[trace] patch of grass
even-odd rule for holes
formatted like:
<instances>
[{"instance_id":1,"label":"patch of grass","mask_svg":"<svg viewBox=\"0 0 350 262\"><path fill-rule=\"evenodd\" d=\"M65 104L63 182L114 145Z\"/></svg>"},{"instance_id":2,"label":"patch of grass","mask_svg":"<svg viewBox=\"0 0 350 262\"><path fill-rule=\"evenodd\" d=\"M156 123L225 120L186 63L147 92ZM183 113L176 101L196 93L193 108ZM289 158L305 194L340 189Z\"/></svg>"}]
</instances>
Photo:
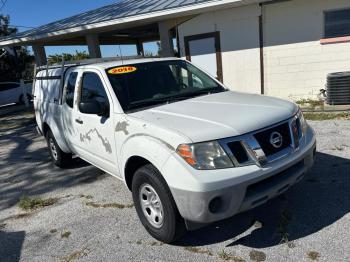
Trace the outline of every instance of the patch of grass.
<instances>
[{"instance_id":1,"label":"patch of grass","mask_svg":"<svg viewBox=\"0 0 350 262\"><path fill-rule=\"evenodd\" d=\"M230 253L228 253L224 250L220 250L222 251L218 252L218 255L220 259L227 261L232 259L233 258Z\"/></svg>"},{"instance_id":2,"label":"patch of grass","mask_svg":"<svg viewBox=\"0 0 350 262\"><path fill-rule=\"evenodd\" d=\"M304 115L305 119L315 121L334 120L349 120L350 118L350 113L310 113L304 112Z\"/></svg>"},{"instance_id":3,"label":"patch of grass","mask_svg":"<svg viewBox=\"0 0 350 262\"><path fill-rule=\"evenodd\" d=\"M5 228L7 224L5 223L1 224L0 225L0 230L4 229Z\"/></svg>"},{"instance_id":4,"label":"patch of grass","mask_svg":"<svg viewBox=\"0 0 350 262\"><path fill-rule=\"evenodd\" d=\"M213 255L212 252L206 249L202 249L197 247L189 246L190 247L185 247L185 251L186 250L193 253L204 254L208 254L206 255L211 256Z\"/></svg>"},{"instance_id":5,"label":"patch of grass","mask_svg":"<svg viewBox=\"0 0 350 262\"><path fill-rule=\"evenodd\" d=\"M249 254L250 259L254 261L261 262L266 260L266 254L263 252L255 250L252 250Z\"/></svg>"},{"instance_id":6,"label":"patch of grass","mask_svg":"<svg viewBox=\"0 0 350 262\"><path fill-rule=\"evenodd\" d=\"M135 205L134 204L124 205L125 204L113 203L107 203L105 204L93 202L87 202L86 205L95 208L119 208L117 209L131 208Z\"/></svg>"},{"instance_id":7,"label":"patch of grass","mask_svg":"<svg viewBox=\"0 0 350 262\"><path fill-rule=\"evenodd\" d=\"M83 250L74 252L68 256L61 259L61 262L71 262L88 255L89 250L86 248L84 249Z\"/></svg>"},{"instance_id":8,"label":"patch of grass","mask_svg":"<svg viewBox=\"0 0 350 262\"><path fill-rule=\"evenodd\" d=\"M66 231L61 233L61 238L68 238L71 234L71 232L70 231Z\"/></svg>"},{"instance_id":9,"label":"patch of grass","mask_svg":"<svg viewBox=\"0 0 350 262\"><path fill-rule=\"evenodd\" d=\"M322 107L320 108L324 109L324 101L318 100L306 99L303 99L296 101L296 104L313 109L315 109L317 107Z\"/></svg>"},{"instance_id":10,"label":"patch of grass","mask_svg":"<svg viewBox=\"0 0 350 262\"><path fill-rule=\"evenodd\" d=\"M50 232L52 234L56 233L57 231L57 229L51 229Z\"/></svg>"},{"instance_id":11,"label":"patch of grass","mask_svg":"<svg viewBox=\"0 0 350 262\"><path fill-rule=\"evenodd\" d=\"M320 255L318 252L314 251L310 251L307 253L307 257L312 260L315 261L317 261L319 259Z\"/></svg>"},{"instance_id":12,"label":"patch of grass","mask_svg":"<svg viewBox=\"0 0 350 262\"><path fill-rule=\"evenodd\" d=\"M21 196L19 203L18 201L18 206L22 209L28 211L29 209L29 211L45 207L53 205L56 203L57 203L58 199L56 198L40 199L42 198L31 198L27 196L23 196L22 198Z\"/></svg>"}]
</instances>

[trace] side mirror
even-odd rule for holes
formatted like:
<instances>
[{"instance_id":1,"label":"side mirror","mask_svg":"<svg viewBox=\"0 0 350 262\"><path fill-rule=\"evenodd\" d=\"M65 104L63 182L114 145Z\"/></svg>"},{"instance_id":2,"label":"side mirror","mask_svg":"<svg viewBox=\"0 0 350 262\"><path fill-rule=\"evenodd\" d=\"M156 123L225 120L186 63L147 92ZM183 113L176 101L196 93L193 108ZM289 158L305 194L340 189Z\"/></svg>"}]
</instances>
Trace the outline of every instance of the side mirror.
<instances>
[{"instance_id":1,"label":"side mirror","mask_svg":"<svg viewBox=\"0 0 350 262\"><path fill-rule=\"evenodd\" d=\"M85 102L80 102L79 105L79 109L81 113L90 114L95 114L101 116L105 115L105 111L106 111L98 101L94 100L93 101Z\"/></svg>"}]
</instances>

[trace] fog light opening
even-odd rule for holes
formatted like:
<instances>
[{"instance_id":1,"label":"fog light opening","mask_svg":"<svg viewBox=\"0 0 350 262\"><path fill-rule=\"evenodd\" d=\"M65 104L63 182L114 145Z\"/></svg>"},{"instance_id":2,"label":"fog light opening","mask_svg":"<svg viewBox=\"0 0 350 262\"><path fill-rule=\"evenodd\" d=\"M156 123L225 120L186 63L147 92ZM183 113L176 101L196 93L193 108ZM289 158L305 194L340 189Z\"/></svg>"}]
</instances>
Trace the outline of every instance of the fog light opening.
<instances>
[{"instance_id":1,"label":"fog light opening","mask_svg":"<svg viewBox=\"0 0 350 262\"><path fill-rule=\"evenodd\" d=\"M212 213L216 213L220 212L223 206L223 202L221 198L222 197L216 197L212 199L209 204L209 211Z\"/></svg>"}]
</instances>

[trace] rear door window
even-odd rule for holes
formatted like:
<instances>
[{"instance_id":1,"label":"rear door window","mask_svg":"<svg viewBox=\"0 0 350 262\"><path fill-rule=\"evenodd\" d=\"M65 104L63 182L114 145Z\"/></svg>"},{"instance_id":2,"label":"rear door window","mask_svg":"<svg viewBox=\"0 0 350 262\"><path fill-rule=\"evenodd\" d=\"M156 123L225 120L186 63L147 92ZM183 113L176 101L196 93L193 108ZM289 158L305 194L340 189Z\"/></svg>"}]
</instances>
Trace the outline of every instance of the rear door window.
<instances>
[{"instance_id":1,"label":"rear door window","mask_svg":"<svg viewBox=\"0 0 350 262\"><path fill-rule=\"evenodd\" d=\"M71 73L70 73L67 84L65 98L66 103L69 107L73 108L74 97L75 89L78 74L77 72L73 72Z\"/></svg>"}]
</instances>

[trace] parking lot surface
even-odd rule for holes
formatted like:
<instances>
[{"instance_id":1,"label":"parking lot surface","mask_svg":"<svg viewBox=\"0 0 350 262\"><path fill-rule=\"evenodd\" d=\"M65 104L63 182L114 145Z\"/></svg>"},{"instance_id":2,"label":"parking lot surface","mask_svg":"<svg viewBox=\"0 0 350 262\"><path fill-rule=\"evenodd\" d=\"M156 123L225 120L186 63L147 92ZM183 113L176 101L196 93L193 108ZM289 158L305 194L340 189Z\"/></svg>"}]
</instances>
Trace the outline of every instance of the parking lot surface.
<instances>
[{"instance_id":1,"label":"parking lot surface","mask_svg":"<svg viewBox=\"0 0 350 262\"><path fill-rule=\"evenodd\" d=\"M350 261L350 120L315 121L310 123L317 132L318 150L316 163L305 179L283 195L258 208L187 234L183 239L172 245L163 244L150 237L139 222L132 201L131 194L121 181L78 159L74 159L72 166L66 169L59 169L51 164L44 139L36 133L33 115L29 112L0 115L0 261L179 261L312 261ZM41 199L42 203L31 209L20 208L19 201L25 196Z\"/></svg>"}]
</instances>

